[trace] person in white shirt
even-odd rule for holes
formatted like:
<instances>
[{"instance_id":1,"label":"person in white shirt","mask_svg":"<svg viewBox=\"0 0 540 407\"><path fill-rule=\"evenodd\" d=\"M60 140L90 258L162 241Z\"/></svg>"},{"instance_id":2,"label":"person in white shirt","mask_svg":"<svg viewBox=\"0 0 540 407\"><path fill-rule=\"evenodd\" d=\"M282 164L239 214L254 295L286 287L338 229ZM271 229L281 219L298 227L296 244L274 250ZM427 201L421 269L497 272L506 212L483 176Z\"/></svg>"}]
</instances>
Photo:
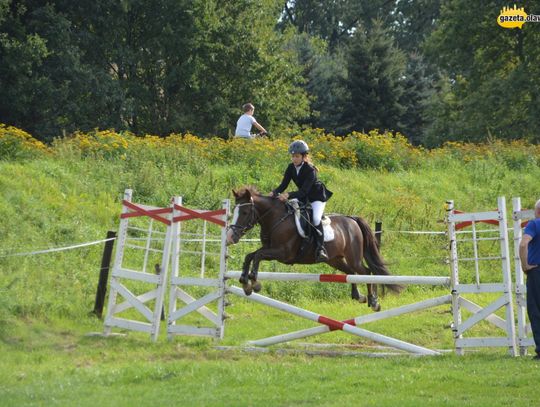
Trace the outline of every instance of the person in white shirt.
<instances>
[{"instance_id":1,"label":"person in white shirt","mask_svg":"<svg viewBox=\"0 0 540 407\"><path fill-rule=\"evenodd\" d=\"M247 103L242 106L244 113L237 121L237 125L235 133L235 137L250 139L256 138L256 135L251 133L252 126L254 126L260 131L259 135L266 135L267 133L263 126L260 125L253 116L254 110L254 105L250 103Z\"/></svg>"}]
</instances>

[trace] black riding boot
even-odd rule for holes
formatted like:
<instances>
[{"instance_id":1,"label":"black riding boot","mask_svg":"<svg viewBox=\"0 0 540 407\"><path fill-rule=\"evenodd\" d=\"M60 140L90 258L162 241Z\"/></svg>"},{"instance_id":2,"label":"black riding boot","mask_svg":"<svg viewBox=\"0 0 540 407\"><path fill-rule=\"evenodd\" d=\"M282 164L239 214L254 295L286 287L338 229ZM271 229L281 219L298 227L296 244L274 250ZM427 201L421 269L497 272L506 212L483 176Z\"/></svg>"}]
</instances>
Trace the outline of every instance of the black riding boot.
<instances>
[{"instance_id":1,"label":"black riding boot","mask_svg":"<svg viewBox=\"0 0 540 407\"><path fill-rule=\"evenodd\" d=\"M326 251L324 247L324 237L323 226L321 222L318 226L315 226L316 231L315 234L316 242L317 246L316 251L316 261L319 262L324 262L328 260L328 256Z\"/></svg>"}]
</instances>

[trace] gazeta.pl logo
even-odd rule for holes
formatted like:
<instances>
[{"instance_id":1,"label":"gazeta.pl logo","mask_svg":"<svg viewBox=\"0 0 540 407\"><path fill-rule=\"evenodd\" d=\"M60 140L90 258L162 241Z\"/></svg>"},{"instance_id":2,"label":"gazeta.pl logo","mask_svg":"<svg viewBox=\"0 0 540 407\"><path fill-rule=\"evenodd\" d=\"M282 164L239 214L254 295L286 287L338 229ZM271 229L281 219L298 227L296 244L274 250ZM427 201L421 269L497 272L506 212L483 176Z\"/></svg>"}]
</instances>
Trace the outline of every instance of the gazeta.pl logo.
<instances>
[{"instance_id":1,"label":"gazeta.pl logo","mask_svg":"<svg viewBox=\"0 0 540 407\"><path fill-rule=\"evenodd\" d=\"M532 14L528 15L525 11L523 7L519 8L514 4L513 8L508 7L504 7L497 18L497 22L501 27L506 28L518 28L522 29L523 24L527 22L540 22L540 15L536 15Z\"/></svg>"}]
</instances>

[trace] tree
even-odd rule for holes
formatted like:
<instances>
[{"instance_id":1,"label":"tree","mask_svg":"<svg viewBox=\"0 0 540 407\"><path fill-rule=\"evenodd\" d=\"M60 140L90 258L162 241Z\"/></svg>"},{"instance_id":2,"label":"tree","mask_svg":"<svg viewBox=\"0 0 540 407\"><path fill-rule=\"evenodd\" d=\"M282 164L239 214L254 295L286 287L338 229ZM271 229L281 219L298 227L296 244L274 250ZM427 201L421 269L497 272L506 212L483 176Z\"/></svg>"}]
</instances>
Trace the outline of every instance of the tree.
<instances>
[{"instance_id":1,"label":"tree","mask_svg":"<svg viewBox=\"0 0 540 407\"><path fill-rule=\"evenodd\" d=\"M298 32L321 38L328 42L330 53L341 45L345 44L359 26L370 27L373 20L377 19L381 20L392 19L392 12L395 6L395 0L328 0L324 1L308 0L296 0L292 1L285 1L283 8L282 26L290 24L297 28Z\"/></svg>"},{"instance_id":2,"label":"tree","mask_svg":"<svg viewBox=\"0 0 540 407\"><path fill-rule=\"evenodd\" d=\"M401 100L404 90L403 78L405 71L405 54L394 45L393 38L389 35L387 30L383 27L382 22L378 21L374 24L372 29L368 31L357 30L352 42L348 64L348 77L346 82L349 95L349 102L344 115L343 120L349 130L360 131L366 131L374 128L394 130L402 130L401 118L405 110Z\"/></svg>"},{"instance_id":3,"label":"tree","mask_svg":"<svg viewBox=\"0 0 540 407\"><path fill-rule=\"evenodd\" d=\"M498 1L485 1L472 7L465 0L450 0L442 6L440 24L427 40L426 48L429 58L441 68L448 79L437 102L441 112L431 111L435 121L431 127L429 138L441 142L445 139L473 141L481 141L492 137L509 139L526 137L536 141L540 140L540 125L537 119L540 112L539 102L540 92L540 33L536 24L526 23L522 29L504 29L497 25L496 20L502 6ZM531 2L529 12L540 9L540 2Z\"/></svg>"},{"instance_id":4,"label":"tree","mask_svg":"<svg viewBox=\"0 0 540 407\"><path fill-rule=\"evenodd\" d=\"M70 131L89 125L85 118L97 111L106 111L106 107L99 101L103 99L91 97L101 89L101 83L89 68L80 63L81 53L72 34L70 21L50 4L36 5L31 2L10 2L3 10L3 17L0 21L0 86L2 90L0 98L0 116L2 121L24 128L44 140L60 135L62 130Z\"/></svg>"},{"instance_id":5,"label":"tree","mask_svg":"<svg viewBox=\"0 0 540 407\"><path fill-rule=\"evenodd\" d=\"M308 109L307 96L301 86L303 80L296 56L287 49L288 36L273 29L282 9L278 0L223 2L219 0L158 0L151 2L140 0L81 0L76 2L61 0L45 2L28 0L0 0L0 84L3 90L0 100L1 120L26 129L45 140L60 135L61 131L86 130L97 127L113 127L119 130L126 129L139 133L168 134L172 132L192 131L202 135L227 135L233 127L241 105L249 100L258 106L258 117L273 130L306 116Z\"/></svg>"},{"instance_id":6,"label":"tree","mask_svg":"<svg viewBox=\"0 0 540 407\"><path fill-rule=\"evenodd\" d=\"M436 27L439 20L441 0L400 0L395 2L395 8L392 13L393 21L389 26L395 37L396 42L399 48L409 53L413 52L417 53L421 51L423 44L426 39Z\"/></svg>"},{"instance_id":7,"label":"tree","mask_svg":"<svg viewBox=\"0 0 540 407\"><path fill-rule=\"evenodd\" d=\"M306 80L303 86L310 98L310 114L300 124L314 127L327 129L331 131L340 133L339 129L343 106L346 101L346 91L343 83L347 73L345 54L338 48L333 54L328 53L328 49L326 41L310 36L304 32L292 36L288 46L298 59L298 64L303 67L302 75Z\"/></svg>"},{"instance_id":8,"label":"tree","mask_svg":"<svg viewBox=\"0 0 540 407\"><path fill-rule=\"evenodd\" d=\"M413 144L422 144L424 141L425 129L429 121L427 110L428 105L434 93L434 80L432 76L427 73L428 68L421 54L416 52L411 52L408 56L403 81L403 94L400 100L400 104L404 107L404 112L400 120L401 126L400 130Z\"/></svg>"},{"instance_id":9,"label":"tree","mask_svg":"<svg viewBox=\"0 0 540 407\"><path fill-rule=\"evenodd\" d=\"M189 97L196 102L197 116L204 115L208 118L207 123L201 123L206 133L228 131L235 124L242 104L249 101L257 105L257 119L272 131L277 131L282 127L290 125L308 115L308 101L307 96L301 85L303 81L296 54L288 46L290 33L286 32L281 34L274 29L280 10L280 3L273 0L267 0L254 3L248 0L232 2L207 1L201 0L201 8L197 12L200 27L194 57L198 67L196 76L203 86L197 88Z\"/></svg>"},{"instance_id":10,"label":"tree","mask_svg":"<svg viewBox=\"0 0 540 407\"><path fill-rule=\"evenodd\" d=\"M313 95L315 99L312 104L313 117L311 122L313 126L326 129L331 132L342 135L347 131L342 125L343 108L348 104L348 94L346 86L347 72L347 59L342 50L337 50L332 54L326 54L316 58L315 64L310 76L307 89L310 95Z\"/></svg>"},{"instance_id":11,"label":"tree","mask_svg":"<svg viewBox=\"0 0 540 407\"><path fill-rule=\"evenodd\" d=\"M406 51L406 70L402 73L402 77L390 79L398 84L393 94L399 96L396 105L387 98L384 102L376 98L383 95L374 94L378 103L388 103L404 113L394 115L400 118L390 121L394 129L404 131L412 141L417 142L422 138L425 124L424 111L426 99L432 91L432 78L434 70L423 58L421 52L422 43L427 35L432 31L439 12L439 1L429 2L422 0L387 1L339 0L315 1L308 0L285 1L281 26L293 25L297 29L300 39L296 43L306 80L305 89L311 97L311 113L308 124L342 134L353 126L349 121L355 110L350 104L351 99L364 97L349 93L347 88L354 80L358 80L358 72L349 75L348 68L359 71L355 63L347 64L348 55L356 46L349 47L353 41L356 45L371 35L385 28L386 36L396 38L392 45L394 49L400 48ZM313 48L314 39L320 39L326 46ZM372 118L371 124L384 125L383 120ZM399 67L404 59L402 54L398 53ZM347 104L350 110L343 115L343 108ZM360 104L371 104L373 101L364 101ZM378 72L371 72L372 75L379 76ZM364 85L372 89L374 85ZM394 73L401 73L399 68ZM373 67L374 71L380 68Z\"/></svg>"},{"instance_id":12,"label":"tree","mask_svg":"<svg viewBox=\"0 0 540 407\"><path fill-rule=\"evenodd\" d=\"M195 22L194 10L188 8L193 2L164 0L149 2L138 0L124 1L104 0L69 2L62 3L62 9L66 11L74 23L80 46L84 50L85 62L96 69L103 75L107 75L119 92L119 97L108 100L111 106L110 113L117 123L116 128L128 129L137 133L149 133L166 134L174 130L197 129L191 126L194 121L191 115L191 100L184 95L193 80L197 66L191 62L191 51L195 45Z\"/></svg>"}]
</instances>

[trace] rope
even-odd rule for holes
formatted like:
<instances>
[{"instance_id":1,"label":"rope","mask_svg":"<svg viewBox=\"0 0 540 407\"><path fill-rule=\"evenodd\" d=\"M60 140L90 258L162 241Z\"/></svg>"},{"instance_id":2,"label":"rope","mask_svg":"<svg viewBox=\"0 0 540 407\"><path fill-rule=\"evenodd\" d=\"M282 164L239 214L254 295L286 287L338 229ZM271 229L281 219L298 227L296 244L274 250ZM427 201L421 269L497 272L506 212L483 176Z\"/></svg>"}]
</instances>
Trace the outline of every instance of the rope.
<instances>
[{"instance_id":1,"label":"rope","mask_svg":"<svg viewBox=\"0 0 540 407\"><path fill-rule=\"evenodd\" d=\"M427 234L440 235L444 235L448 232L442 231L419 231L399 230L384 230L380 231L376 231L373 233L377 234L388 233L394 233L413 234Z\"/></svg>"},{"instance_id":2,"label":"rope","mask_svg":"<svg viewBox=\"0 0 540 407\"><path fill-rule=\"evenodd\" d=\"M28 252L8 254L0 254L0 258L7 257L24 256L28 256L47 253L65 251L88 246L95 245L117 239L115 238L106 239L89 242L69 246L53 248L43 250Z\"/></svg>"}]
</instances>

